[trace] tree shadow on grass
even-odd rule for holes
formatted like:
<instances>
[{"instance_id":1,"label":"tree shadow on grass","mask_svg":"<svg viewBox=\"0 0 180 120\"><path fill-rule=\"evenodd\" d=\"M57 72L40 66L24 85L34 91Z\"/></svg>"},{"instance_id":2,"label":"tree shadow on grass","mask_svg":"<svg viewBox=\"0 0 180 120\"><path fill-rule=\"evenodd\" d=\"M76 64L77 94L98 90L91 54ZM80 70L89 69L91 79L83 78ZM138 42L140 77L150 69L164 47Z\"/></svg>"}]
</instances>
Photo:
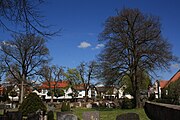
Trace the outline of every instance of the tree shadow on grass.
<instances>
[{"instance_id":1,"label":"tree shadow on grass","mask_svg":"<svg viewBox=\"0 0 180 120\"><path fill-rule=\"evenodd\" d=\"M97 111L113 111L119 109L117 108L108 108L102 107L99 107L95 108L91 108Z\"/></svg>"}]
</instances>

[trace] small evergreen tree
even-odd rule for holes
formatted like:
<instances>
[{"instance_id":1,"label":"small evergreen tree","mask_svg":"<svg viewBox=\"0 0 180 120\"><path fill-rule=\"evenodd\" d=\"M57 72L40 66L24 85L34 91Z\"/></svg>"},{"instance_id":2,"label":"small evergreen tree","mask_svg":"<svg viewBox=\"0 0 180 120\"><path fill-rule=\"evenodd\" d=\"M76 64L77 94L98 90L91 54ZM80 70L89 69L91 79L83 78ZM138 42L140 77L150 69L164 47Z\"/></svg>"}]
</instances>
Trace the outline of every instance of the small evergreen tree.
<instances>
[{"instance_id":1,"label":"small evergreen tree","mask_svg":"<svg viewBox=\"0 0 180 120\"><path fill-rule=\"evenodd\" d=\"M66 104L66 110L69 111L70 111L70 103L68 101Z\"/></svg>"},{"instance_id":2,"label":"small evergreen tree","mask_svg":"<svg viewBox=\"0 0 180 120\"><path fill-rule=\"evenodd\" d=\"M19 111L21 111L23 115L29 115L27 114L32 113L38 111L38 110L45 111L48 109L46 107L40 98L36 93L31 93L26 97L28 98L25 98L23 102L19 108Z\"/></svg>"},{"instance_id":3,"label":"small evergreen tree","mask_svg":"<svg viewBox=\"0 0 180 120\"><path fill-rule=\"evenodd\" d=\"M69 102L63 102L62 104L61 111L63 112L70 111L70 106Z\"/></svg>"},{"instance_id":4,"label":"small evergreen tree","mask_svg":"<svg viewBox=\"0 0 180 120\"><path fill-rule=\"evenodd\" d=\"M53 111L49 111L47 114L47 120L54 120L54 115Z\"/></svg>"}]
</instances>

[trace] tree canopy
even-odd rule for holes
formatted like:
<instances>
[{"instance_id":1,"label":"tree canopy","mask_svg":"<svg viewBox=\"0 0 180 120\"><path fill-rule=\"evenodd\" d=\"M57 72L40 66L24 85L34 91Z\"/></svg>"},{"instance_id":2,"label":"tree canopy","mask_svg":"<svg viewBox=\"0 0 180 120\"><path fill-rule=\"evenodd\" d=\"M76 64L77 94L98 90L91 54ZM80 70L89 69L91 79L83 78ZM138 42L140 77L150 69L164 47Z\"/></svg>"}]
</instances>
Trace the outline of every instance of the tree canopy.
<instances>
[{"instance_id":1,"label":"tree canopy","mask_svg":"<svg viewBox=\"0 0 180 120\"><path fill-rule=\"evenodd\" d=\"M38 74L41 76L42 82L46 82L49 87L49 95L51 95L51 102L53 102L53 97L55 96L57 97L61 95L62 91L61 89L60 91L58 87L57 89L57 86L58 82L62 81L64 79L65 75L63 67L61 67L54 65L51 66L47 65L43 65Z\"/></svg>"},{"instance_id":2,"label":"tree canopy","mask_svg":"<svg viewBox=\"0 0 180 120\"><path fill-rule=\"evenodd\" d=\"M138 107L140 102L139 99L139 87L138 72L146 71L151 72L158 69L168 69L171 63L172 62L178 59L173 55L171 50L171 46L162 34L161 29L161 25L158 17L142 13L139 9L132 9L126 8L118 12L116 16L111 16L106 20L104 29L100 35L100 40L105 43L105 48L100 54L99 58L102 74L104 78L112 83L118 80L121 80L123 76L128 75L130 79L132 84L133 94L135 99L136 107Z\"/></svg>"},{"instance_id":3,"label":"tree canopy","mask_svg":"<svg viewBox=\"0 0 180 120\"><path fill-rule=\"evenodd\" d=\"M141 92L147 92L149 85L151 85L151 81L150 76L145 72L141 72L143 73L138 73L140 74L138 78L138 79L140 83L139 84L139 88ZM120 86L124 86L124 93L127 94L127 93L132 95L133 94L132 83L128 75L126 75L121 79L123 80L119 81Z\"/></svg>"},{"instance_id":4,"label":"tree canopy","mask_svg":"<svg viewBox=\"0 0 180 120\"><path fill-rule=\"evenodd\" d=\"M73 86L78 84L81 83L81 78L79 72L76 68L68 68L67 72L65 74L67 80L69 80L71 85Z\"/></svg>"},{"instance_id":5,"label":"tree canopy","mask_svg":"<svg viewBox=\"0 0 180 120\"><path fill-rule=\"evenodd\" d=\"M39 10L39 6L43 3L44 3L44 0L0 0L0 15L1 13L0 20L0 27L5 30L15 33L25 33L29 34L36 33L45 36L50 36L59 32L60 31L52 32L51 32L48 30L50 26L46 25L44 25L42 18L43 17L40 12ZM12 26L13 25L17 27L18 25L18 30L14 30L14 29ZM11 24L11 27L10 25L8 24Z\"/></svg>"},{"instance_id":6,"label":"tree canopy","mask_svg":"<svg viewBox=\"0 0 180 120\"><path fill-rule=\"evenodd\" d=\"M87 97L89 89L93 78L95 78L96 74L94 73L96 73L97 63L95 61L91 61L87 63L81 62L83 63L79 63L81 64L77 67L77 72L73 75L79 75L75 77L79 78L80 82L83 86L85 90L85 101L88 101L88 95Z\"/></svg>"},{"instance_id":7,"label":"tree canopy","mask_svg":"<svg viewBox=\"0 0 180 120\"><path fill-rule=\"evenodd\" d=\"M45 40L41 37L30 34L28 35L26 35L14 36L14 40L6 41L1 42L0 47L1 45L0 54L0 58L3 63L6 67L6 69L10 78L13 78L10 80L14 80L14 83L21 84L21 85L23 88L23 83L24 83L28 84L28 80L35 80L37 74L42 64L48 62L49 58L48 59L49 51L47 47L46 48ZM22 87L21 89L21 103L23 99L23 89Z\"/></svg>"}]
</instances>

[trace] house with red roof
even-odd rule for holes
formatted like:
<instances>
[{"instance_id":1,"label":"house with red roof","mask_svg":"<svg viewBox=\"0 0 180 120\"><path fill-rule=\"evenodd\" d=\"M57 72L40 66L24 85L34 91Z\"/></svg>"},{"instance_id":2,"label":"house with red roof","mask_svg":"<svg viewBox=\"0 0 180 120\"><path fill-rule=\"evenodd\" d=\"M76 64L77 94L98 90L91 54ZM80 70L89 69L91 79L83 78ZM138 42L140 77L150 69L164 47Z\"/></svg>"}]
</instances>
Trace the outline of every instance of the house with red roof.
<instances>
[{"instance_id":1,"label":"house with red roof","mask_svg":"<svg viewBox=\"0 0 180 120\"><path fill-rule=\"evenodd\" d=\"M56 101L66 100L79 99L83 99L85 96L85 89L83 84L82 84L71 86L69 81L67 81L63 80L65 81L52 82L54 81L50 82L44 82L37 88L39 89L32 91L38 94L37 95L41 96L44 100L49 101L51 100L51 96L48 95L49 90L52 89L56 89L63 90L64 94L63 96L55 97L54 95L53 100ZM88 92L88 98L92 98L98 93L92 88L90 88ZM73 96L72 98L72 94L76 94L76 96Z\"/></svg>"},{"instance_id":2,"label":"house with red roof","mask_svg":"<svg viewBox=\"0 0 180 120\"><path fill-rule=\"evenodd\" d=\"M48 89L52 88L50 89L57 88L64 88L68 87L69 83L68 81L60 81L56 82L54 81L48 82L46 81L45 83L44 81L40 87L42 89Z\"/></svg>"},{"instance_id":3,"label":"house with red roof","mask_svg":"<svg viewBox=\"0 0 180 120\"><path fill-rule=\"evenodd\" d=\"M178 80L180 80L180 70L178 71L172 76L170 80L157 80L154 84L154 86L155 90L154 88L155 98L161 98L161 93L162 89L167 88L165 87L169 87L167 86L174 82Z\"/></svg>"}]
</instances>

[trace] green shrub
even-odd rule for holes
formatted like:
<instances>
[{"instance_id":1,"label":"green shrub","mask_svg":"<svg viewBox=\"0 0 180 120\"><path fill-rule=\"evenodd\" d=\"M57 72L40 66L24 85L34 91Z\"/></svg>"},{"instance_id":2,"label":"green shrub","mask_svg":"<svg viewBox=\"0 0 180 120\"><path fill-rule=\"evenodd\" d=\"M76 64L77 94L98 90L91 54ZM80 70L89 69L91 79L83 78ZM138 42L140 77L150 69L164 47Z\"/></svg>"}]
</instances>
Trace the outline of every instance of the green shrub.
<instances>
[{"instance_id":1,"label":"green shrub","mask_svg":"<svg viewBox=\"0 0 180 120\"><path fill-rule=\"evenodd\" d=\"M0 96L0 101L5 102L9 100L8 94L7 93L3 93L2 96L1 98Z\"/></svg>"},{"instance_id":2,"label":"green shrub","mask_svg":"<svg viewBox=\"0 0 180 120\"><path fill-rule=\"evenodd\" d=\"M48 91L47 95L50 96L52 95L52 91Z\"/></svg>"},{"instance_id":3,"label":"green shrub","mask_svg":"<svg viewBox=\"0 0 180 120\"><path fill-rule=\"evenodd\" d=\"M102 100L103 99L101 95L99 94L97 94L96 99L97 100Z\"/></svg>"},{"instance_id":4,"label":"green shrub","mask_svg":"<svg viewBox=\"0 0 180 120\"><path fill-rule=\"evenodd\" d=\"M9 93L11 97L16 97L17 96L17 92L16 91L12 91Z\"/></svg>"},{"instance_id":5,"label":"green shrub","mask_svg":"<svg viewBox=\"0 0 180 120\"><path fill-rule=\"evenodd\" d=\"M179 102L180 101L175 101L171 98L165 97L166 98L155 99L154 102L162 103L169 104L180 105Z\"/></svg>"},{"instance_id":6,"label":"green shrub","mask_svg":"<svg viewBox=\"0 0 180 120\"><path fill-rule=\"evenodd\" d=\"M36 93L30 93L24 100L22 104L20 105L19 110L20 111L21 111L23 115L28 115L29 113L33 113L39 110L44 111L44 112L48 109L46 107L40 98Z\"/></svg>"},{"instance_id":7,"label":"green shrub","mask_svg":"<svg viewBox=\"0 0 180 120\"><path fill-rule=\"evenodd\" d=\"M61 112L66 111L66 103L64 102L62 102L61 111L63 111Z\"/></svg>"},{"instance_id":8,"label":"green shrub","mask_svg":"<svg viewBox=\"0 0 180 120\"><path fill-rule=\"evenodd\" d=\"M130 109L134 108L134 100L132 99L124 98L122 102L121 108L124 109Z\"/></svg>"},{"instance_id":9,"label":"green shrub","mask_svg":"<svg viewBox=\"0 0 180 120\"><path fill-rule=\"evenodd\" d=\"M70 103L68 101L66 105L66 110L69 111L70 111Z\"/></svg>"},{"instance_id":10,"label":"green shrub","mask_svg":"<svg viewBox=\"0 0 180 120\"><path fill-rule=\"evenodd\" d=\"M60 97L65 95L64 90L60 89L56 89L54 95L56 97Z\"/></svg>"},{"instance_id":11,"label":"green shrub","mask_svg":"<svg viewBox=\"0 0 180 120\"><path fill-rule=\"evenodd\" d=\"M47 120L54 120L54 115L53 111L49 111L47 114Z\"/></svg>"},{"instance_id":12,"label":"green shrub","mask_svg":"<svg viewBox=\"0 0 180 120\"><path fill-rule=\"evenodd\" d=\"M63 102L62 105L61 110L62 112L69 111L70 111L70 103L68 102Z\"/></svg>"},{"instance_id":13,"label":"green shrub","mask_svg":"<svg viewBox=\"0 0 180 120\"><path fill-rule=\"evenodd\" d=\"M178 81L172 82L167 86L169 87L164 88L162 91L162 97L160 98L162 98L161 102L171 104L179 105L180 103L180 99L179 101L180 97L180 88L179 90L180 86L180 80L176 80Z\"/></svg>"},{"instance_id":14,"label":"green shrub","mask_svg":"<svg viewBox=\"0 0 180 120\"><path fill-rule=\"evenodd\" d=\"M147 99L150 101L156 100L155 99L155 93L151 93L149 98Z\"/></svg>"}]
</instances>

